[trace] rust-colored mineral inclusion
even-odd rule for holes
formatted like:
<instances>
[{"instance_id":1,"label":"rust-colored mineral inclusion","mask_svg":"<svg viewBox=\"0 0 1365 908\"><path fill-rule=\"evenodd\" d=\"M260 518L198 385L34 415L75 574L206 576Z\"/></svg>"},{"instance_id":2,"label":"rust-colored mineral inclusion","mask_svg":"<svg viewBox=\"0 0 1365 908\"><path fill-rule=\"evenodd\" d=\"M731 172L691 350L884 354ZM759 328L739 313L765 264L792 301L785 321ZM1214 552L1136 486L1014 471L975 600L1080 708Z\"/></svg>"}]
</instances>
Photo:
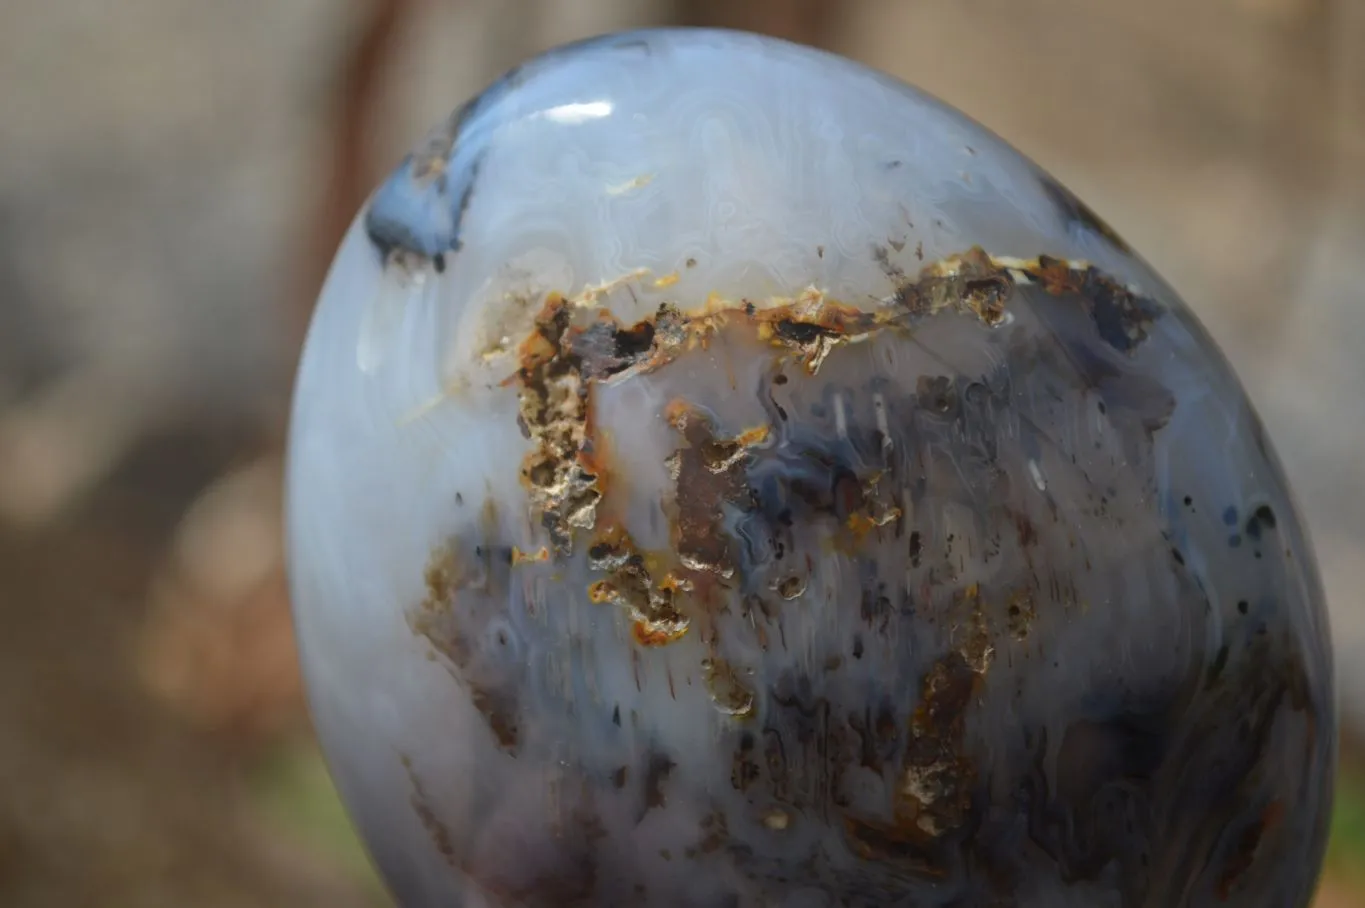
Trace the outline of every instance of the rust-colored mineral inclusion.
<instances>
[{"instance_id":1,"label":"rust-colored mineral inclusion","mask_svg":"<svg viewBox=\"0 0 1365 908\"><path fill-rule=\"evenodd\" d=\"M361 211L322 294L298 378L288 479L290 561L299 635L314 716L339 788L400 904L481 908L833 906L1157 908L1306 906L1321 862L1336 740L1328 630L1314 558L1280 466L1233 372L1183 303L1085 207L981 126L908 87L837 57L750 35L661 30L599 39L533 59L462 108L415 150Z\"/></svg>"}]
</instances>

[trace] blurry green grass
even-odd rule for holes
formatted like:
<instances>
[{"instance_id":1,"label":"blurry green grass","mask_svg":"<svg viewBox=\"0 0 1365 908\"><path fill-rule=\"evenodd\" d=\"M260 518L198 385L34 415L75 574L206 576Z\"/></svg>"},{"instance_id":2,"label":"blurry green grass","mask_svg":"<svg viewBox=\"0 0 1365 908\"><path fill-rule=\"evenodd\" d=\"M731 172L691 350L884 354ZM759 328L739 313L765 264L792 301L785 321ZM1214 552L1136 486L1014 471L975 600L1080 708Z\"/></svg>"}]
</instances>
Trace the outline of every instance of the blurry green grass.
<instances>
[{"instance_id":1,"label":"blurry green grass","mask_svg":"<svg viewBox=\"0 0 1365 908\"><path fill-rule=\"evenodd\" d=\"M332 783L319 750L311 742L284 748L262 765L252 779L253 790L262 808L283 830L355 876L359 884L371 889L382 899L384 891ZM1339 777L1327 859L1327 871L1360 894L1365 905L1365 773L1346 771Z\"/></svg>"},{"instance_id":2,"label":"blurry green grass","mask_svg":"<svg viewBox=\"0 0 1365 908\"><path fill-rule=\"evenodd\" d=\"M281 748L259 766L249 779L254 798L271 822L294 839L353 876L358 884L384 900L385 890L348 816L330 777L319 749L310 741Z\"/></svg>"},{"instance_id":3,"label":"blurry green grass","mask_svg":"<svg viewBox=\"0 0 1365 908\"><path fill-rule=\"evenodd\" d=\"M1339 776L1328 853L1328 869L1365 894L1365 776L1358 772L1345 771Z\"/></svg>"}]
</instances>

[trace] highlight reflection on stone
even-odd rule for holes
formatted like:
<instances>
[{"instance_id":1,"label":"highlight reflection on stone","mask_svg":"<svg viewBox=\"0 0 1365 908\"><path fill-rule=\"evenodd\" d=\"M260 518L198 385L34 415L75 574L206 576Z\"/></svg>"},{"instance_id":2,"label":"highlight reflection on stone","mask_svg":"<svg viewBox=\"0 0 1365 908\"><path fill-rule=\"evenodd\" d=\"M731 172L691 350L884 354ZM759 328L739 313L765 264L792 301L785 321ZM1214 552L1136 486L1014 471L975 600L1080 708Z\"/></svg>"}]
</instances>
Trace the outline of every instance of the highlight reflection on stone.
<instances>
[{"instance_id":1,"label":"highlight reflection on stone","mask_svg":"<svg viewBox=\"0 0 1365 908\"><path fill-rule=\"evenodd\" d=\"M1305 906L1323 853L1336 738L1328 632L1314 559L1279 465L1234 375L1186 307L1089 209L981 127L909 88L839 58L748 35L658 31L610 37L558 50L510 74L433 132L372 199L343 245L316 312L297 386L287 495L296 617L315 719L340 790L403 906Z\"/></svg>"}]
</instances>

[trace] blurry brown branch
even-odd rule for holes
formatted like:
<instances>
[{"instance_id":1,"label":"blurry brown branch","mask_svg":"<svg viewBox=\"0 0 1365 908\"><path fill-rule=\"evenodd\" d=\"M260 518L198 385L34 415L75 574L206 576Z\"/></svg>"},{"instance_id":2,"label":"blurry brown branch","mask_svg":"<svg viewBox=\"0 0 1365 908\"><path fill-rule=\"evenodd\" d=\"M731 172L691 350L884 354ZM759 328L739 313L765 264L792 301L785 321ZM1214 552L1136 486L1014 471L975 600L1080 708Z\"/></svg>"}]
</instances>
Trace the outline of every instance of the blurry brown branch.
<instances>
[{"instance_id":1,"label":"blurry brown branch","mask_svg":"<svg viewBox=\"0 0 1365 908\"><path fill-rule=\"evenodd\" d=\"M376 179L376 168L370 156L369 134L385 94L385 74L390 70L404 23L423 7L424 0L369 0L367 12L355 43L345 54L330 95L330 125L323 137L325 172L319 197L312 206L316 211L304 238L304 252L296 287L291 296L290 328L292 336L301 340L319 288L339 243Z\"/></svg>"},{"instance_id":2,"label":"blurry brown branch","mask_svg":"<svg viewBox=\"0 0 1365 908\"><path fill-rule=\"evenodd\" d=\"M732 28L761 33L815 47L830 48L842 15L838 0L750 0L746 2L731 0L678 0L674 5L674 17L678 25Z\"/></svg>"}]
</instances>

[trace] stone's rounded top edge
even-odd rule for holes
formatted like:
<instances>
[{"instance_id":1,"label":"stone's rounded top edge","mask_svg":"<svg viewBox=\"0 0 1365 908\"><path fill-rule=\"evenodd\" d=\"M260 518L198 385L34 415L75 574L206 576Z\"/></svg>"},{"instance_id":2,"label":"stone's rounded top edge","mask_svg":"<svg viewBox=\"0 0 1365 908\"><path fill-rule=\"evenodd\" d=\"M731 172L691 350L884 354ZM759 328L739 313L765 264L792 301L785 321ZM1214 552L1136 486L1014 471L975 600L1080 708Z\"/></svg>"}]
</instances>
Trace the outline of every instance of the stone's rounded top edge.
<instances>
[{"instance_id":1,"label":"stone's rounded top edge","mask_svg":"<svg viewBox=\"0 0 1365 908\"><path fill-rule=\"evenodd\" d=\"M1027 157L969 115L916 86L866 64L832 52L760 34L736 30L690 27L655 27L602 34L548 49L505 72L453 111L418 142L375 192L362 213L372 242L386 260L395 252L434 261L440 271L440 257L460 248L463 215L483 160L499 129L527 119L604 119L615 124L625 118L612 118L613 93L639 91L638 86L576 84L564 71L576 65L594 66L621 52L642 52L645 57L671 53L700 54L688 63L675 58L668 63L680 70L643 78L643 84L688 80L689 72L703 82L751 52L764 54L782 68L821 67L856 94L859 85L897 97L904 106L899 116L920 115L929 118L916 140L949 127L959 140L980 146L996 166L1028 178L1047 176ZM607 93L598 102L584 100L604 87Z\"/></svg>"},{"instance_id":2,"label":"stone's rounded top edge","mask_svg":"<svg viewBox=\"0 0 1365 908\"><path fill-rule=\"evenodd\" d=\"M456 135L475 124L515 90L528 88L569 64L602 61L609 53L642 51L646 57L668 51L700 51L761 50L780 62L791 64L809 63L826 66L846 77L865 80L902 96L904 100L975 132L1036 169L1031 160L974 117L921 87L869 64L832 51L753 32L711 27L666 26L604 33L553 47L530 57L497 77L453 112L449 121L456 123ZM712 72L712 62L707 63L704 70L699 67L698 72Z\"/></svg>"}]
</instances>

